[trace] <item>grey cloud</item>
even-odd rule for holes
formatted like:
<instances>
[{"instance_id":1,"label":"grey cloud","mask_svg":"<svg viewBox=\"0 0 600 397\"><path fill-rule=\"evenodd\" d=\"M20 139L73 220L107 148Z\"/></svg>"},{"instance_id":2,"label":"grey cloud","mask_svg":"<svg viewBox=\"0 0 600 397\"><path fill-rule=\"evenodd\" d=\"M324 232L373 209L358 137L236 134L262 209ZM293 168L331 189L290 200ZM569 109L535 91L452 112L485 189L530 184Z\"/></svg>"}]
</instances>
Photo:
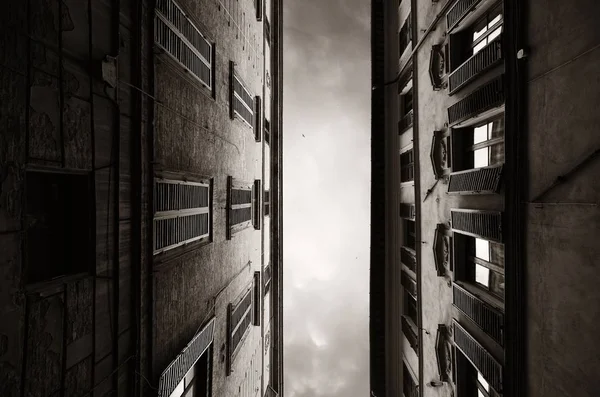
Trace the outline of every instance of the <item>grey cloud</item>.
<instances>
[{"instance_id":1,"label":"grey cloud","mask_svg":"<svg viewBox=\"0 0 600 397\"><path fill-rule=\"evenodd\" d=\"M288 0L284 2L284 171L284 294L285 392L288 397L355 397L368 395L368 270L369 266L370 90L369 3L362 0Z\"/></svg>"}]
</instances>

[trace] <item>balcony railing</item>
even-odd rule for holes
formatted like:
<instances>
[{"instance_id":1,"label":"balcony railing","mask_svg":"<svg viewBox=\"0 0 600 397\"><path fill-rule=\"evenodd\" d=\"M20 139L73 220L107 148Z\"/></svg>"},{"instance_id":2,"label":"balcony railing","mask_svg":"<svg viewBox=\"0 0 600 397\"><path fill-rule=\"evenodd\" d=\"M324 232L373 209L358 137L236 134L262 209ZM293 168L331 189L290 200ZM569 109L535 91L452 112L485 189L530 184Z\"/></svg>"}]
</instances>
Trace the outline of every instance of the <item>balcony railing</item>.
<instances>
[{"instance_id":1,"label":"balcony railing","mask_svg":"<svg viewBox=\"0 0 600 397\"><path fill-rule=\"evenodd\" d=\"M416 253L410 248L406 247L402 247L401 250L401 262L405 265L411 270L416 273Z\"/></svg>"},{"instance_id":2,"label":"balcony railing","mask_svg":"<svg viewBox=\"0 0 600 397\"><path fill-rule=\"evenodd\" d=\"M401 320L402 330L404 334L408 340L411 347L415 352L418 356L418 335L413 327L410 323L410 320L406 316L402 316Z\"/></svg>"},{"instance_id":3,"label":"balcony railing","mask_svg":"<svg viewBox=\"0 0 600 397\"><path fill-rule=\"evenodd\" d=\"M412 110L402 117L398 124L398 128L399 134L401 134L411 127L412 127L413 123L413 110Z\"/></svg>"},{"instance_id":4,"label":"balcony railing","mask_svg":"<svg viewBox=\"0 0 600 397\"><path fill-rule=\"evenodd\" d=\"M402 203L401 205L400 203L400 215L401 217L406 219L413 220L415 219L415 205L413 204L406 204Z\"/></svg>"},{"instance_id":5,"label":"balcony railing","mask_svg":"<svg viewBox=\"0 0 600 397\"><path fill-rule=\"evenodd\" d=\"M474 117L490 109L501 106L504 102L503 75L485 84L463 99L448 108L448 118L451 125L456 124L467 119Z\"/></svg>"},{"instance_id":6,"label":"balcony railing","mask_svg":"<svg viewBox=\"0 0 600 397\"><path fill-rule=\"evenodd\" d=\"M451 216L452 230L456 232L493 241L502 242L502 230L501 226L502 220L502 216L501 212L493 211L465 210L457 210L451 210Z\"/></svg>"},{"instance_id":7,"label":"balcony railing","mask_svg":"<svg viewBox=\"0 0 600 397\"><path fill-rule=\"evenodd\" d=\"M480 74L500 63L503 57L501 39L497 39L493 41L480 51L473 55L449 75L449 90L450 94L453 94L473 80Z\"/></svg>"},{"instance_id":8,"label":"balcony railing","mask_svg":"<svg viewBox=\"0 0 600 397\"><path fill-rule=\"evenodd\" d=\"M475 5L482 0L458 0L455 4L450 10L447 15L447 22L448 30L452 29L455 25L463 19L466 15Z\"/></svg>"},{"instance_id":9,"label":"balcony railing","mask_svg":"<svg viewBox=\"0 0 600 397\"><path fill-rule=\"evenodd\" d=\"M469 292L457 284L453 284L453 304L457 308L471 319L485 332L500 344L503 345L504 314L499 310L495 308L483 301L475 295Z\"/></svg>"},{"instance_id":10,"label":"balcony railing","mask_svg":"<svg viewBox=\"0 0 600 397\"><path fill-rule=\"evenodd\" d=\"M454 341L456 346L469 360L483 376L491 387L498 393L502 393L502 367L487 350L460 325L455 321L453 321L454 335Z\"/></svg>"},{"instance_id":11,"label":"balcony railing","mask_svg":"<svg viewBox=\"0 0 600 397\"><path fill-rule=\"evenodd\" d=\"M451 173L448 186L448 193L479 194L493 194L498 192L500 188L503 165L502 164L489 167L473 169Z\"/></svg>"}]
</instances>

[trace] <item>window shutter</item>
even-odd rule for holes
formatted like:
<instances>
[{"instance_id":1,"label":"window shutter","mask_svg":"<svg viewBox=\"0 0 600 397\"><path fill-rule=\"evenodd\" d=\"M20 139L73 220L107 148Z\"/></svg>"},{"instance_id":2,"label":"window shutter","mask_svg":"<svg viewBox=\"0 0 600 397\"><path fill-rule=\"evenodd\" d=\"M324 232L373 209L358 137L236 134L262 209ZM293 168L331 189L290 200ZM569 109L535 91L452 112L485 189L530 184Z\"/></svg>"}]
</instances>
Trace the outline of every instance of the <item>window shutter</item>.
<instances>
[{"instance_id":1,"label":"window shutter","mask_svg":"<svg viewBox=\"0 0 600 397\"><path fill-rule=\"evenodd\" d=\"M453 94L461 88L465 86L477 76L499 63L503 58L501 39L496 39L480 51L472 56L456 69L449 77L449 93Z\"/></svg>"},{"instance_id":2,"label":"window shutter","mask_svg":"<svg viewBox=\"0 0 600 397\"><path fill-rule=\"evenodd\" d=\"M262 125L262 102L260 96L256 96L254 102L254 122L255 138L256 142L260 142L262 138L262 129L261 131Z\"/></svg>"},{"instance_id":3,"label":"window shutter","mask_svg":"<svg viewBox=\"0 0 600 397\"><path fill-rule=\"evenodd\" d=\"M230 239L232 235L252 225L253 217L253 185L235 180L231 177L228 177L228 209L227 213L228 217L227 222L228 227L227 238Z\"/></svg>"},{"instance_id":4,"label":"window shutter","mask_svg":"<svg viewBox=\"0 0 600 397\"><path fill-rule=\"evenodd\" d=\"M242 341L250 327L252 320L252 289L248 289L245 293L240 301L234 306L233 304L229 304L228 309L228 332L227 336L228 342L227 346L228 351L227 358L227 373L230 374L233 360L238 351Z\"/></svg>"},{"instance_id":5,"label":"window shutter","mask_svg":"<svg viewBox=\"0 0 600 397\"><path fill-rule=\"evenodd\" d=\"M502 312L494 308L466 290L457 284L453 284L453 305L470 318L483 330L501 345L503 344L503 336L504 316Z\"/></svg>"},{"instance_id":6,"label":"window shutter","mask_svg":"<svg viewBox=\"0 0 600 397\"><path fill-rule=\"evenodd\" d=\"M486 349L457 322L453 319L454 341L456 346L469 360L483 376L486 380L498 393L502 393L502 367Z\"/></svg>"},{"instance_id":7,"label":"window shutter","mask_svg":"<svg viewBox=\"0 0 600 397\"><path fill-rule=\"evenodd\" d=\"M455 232L496 242L502 242L502 232L501 228L502 212L490 211L468 210L460 210L456 209L451 211L452 230Z\"/></svg>"},{"instance_id":8,"label":"window shutter","mask_svg":"<svg viewBox=\"0 0 600 397\"><path fill-rule=\"evenodd\" d=\"M253 288L253 320L252 322L254 326L260 326L261 320L261 273L258 271L254 273Z\"/></svg>"},{"instance_id":9,"label":"window shutter","mask_svg":"<svg viewBox=\"0 0 600 397\"><path fill-rule=\"evenodd\" d=\"M447 22L448 30L452 29L472 8L474 6L482 0L458 0L450 10L447 15Z\"/></svg>"},{"instance_id":10,"label":"window shutter","mask_svg":"<svg viewBox=\"0 0 600 397\"><path fill-rule=\"evenodd\" d=\"M164 50L180 64L200 80L207 88L212 89L212 61L213 46L200 32L177 4L171 0L156 0L155 33L155 43Z\"/></svg>"},{"instance_id":11,"label":"window shutter","mask_svg":"<svg viewBox=\"0 0 600 397\"><path fill-rule=\"evenodd\" d=\"M496 165L494 166L451 173L448 185L448 192L451 193L476 194L491 194L496 193L500 190L503 165Z\"/></svg>"},{"instance_id":12,"label":"window shutter","mask_svg":"<svg viewBox=\"0 0 600 397\"><path fill-rule=\"evenodd\" d=\"M469 95L448 108L448 118L451 125L476 116L483 112L502 105L504 101L503 76L501 76L485 84Z\"/></svg>"},{"instance_id":13,"label":"window shutter","mask_svg":"<svg viewBox=\"0 0 600 397\"><path fill-rule=\"evenodd\" d=\"M155 179L154 196L154 255L210 236L210 182L199 183L160 179Z\"/></svg>"},{"instance_id":14,"label":"window shutter","mask_svg":"<svg viewBox=\"0 0 600 397\"><path fill-rule=\"evenodd\" d=\"M254 211L253 218L254 229L260 230L261 228L262 217L261 208L262 186L261 180L255 180L253 188L253 199L254 203L253 210Z\"/></svg>"},{"instance_id":15,"label":"window shutter","mask_svg":"<svg viewBox=\"0 0 600 397\"><path fill-rule=\"evenodd\" d=\"M262 21L263 17L263 0L255 0L256 14L257 21Z\"/></svg>"},{"instance_id":16,"label":"window shutter","mask_svg":"<svg viewBox=\"0 0 600 397\"><path fill-rule=\"evenodd\" d=\"M237 116L248 125L254 128L253 124L254 122L254 117L255 101L247 88L235 71L235 66L234 62L230 62L230 66L231 92L230 96L231 102L231 117L233 118Z\"/></svg>"}]
</instances>

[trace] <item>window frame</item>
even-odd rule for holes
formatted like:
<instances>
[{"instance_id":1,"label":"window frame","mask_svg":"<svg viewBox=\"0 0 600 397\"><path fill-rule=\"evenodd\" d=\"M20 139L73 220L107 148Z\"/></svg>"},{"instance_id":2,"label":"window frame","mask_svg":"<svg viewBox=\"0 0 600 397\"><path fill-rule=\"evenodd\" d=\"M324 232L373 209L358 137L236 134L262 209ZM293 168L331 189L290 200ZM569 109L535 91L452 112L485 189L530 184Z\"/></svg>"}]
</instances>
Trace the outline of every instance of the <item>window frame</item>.
<instances>
[{"instance_id":1,"label":"window frame","mask_svg":"<svg viewBox=\"0 0 600 397\"><path fill-rule=\"evenodd\" d=\"M402 220L403 224L403 246L411 249L416 252L416 247L417 243L416 236L416 221L403 218Z\"/></svg>"},{"instance_id":2,"label":"window frame","mask_svg":"<svg viewBox=\"0 0 600 397\"><path fill-rule=\"evenodd\" d=\"M451 156L453 160L452 167L452 174L460 172L475 170L491 167L497 167L505 164L505 149L504 145L506 130L505 117L504 112L488 118L478 123L466 127L452 128L451 133L451 149L453 152ZM487 165L475 167L475 154L478 149L490 148L497 145L502 145L501 155L501 161L492 162L492 153L490 149L487 150ZM476 129L483 126L488 126L488 138L482 142L474 143ZM500 136L491 138L494 122L502 122L502 132Z\"/></svg>"}]
</instances>

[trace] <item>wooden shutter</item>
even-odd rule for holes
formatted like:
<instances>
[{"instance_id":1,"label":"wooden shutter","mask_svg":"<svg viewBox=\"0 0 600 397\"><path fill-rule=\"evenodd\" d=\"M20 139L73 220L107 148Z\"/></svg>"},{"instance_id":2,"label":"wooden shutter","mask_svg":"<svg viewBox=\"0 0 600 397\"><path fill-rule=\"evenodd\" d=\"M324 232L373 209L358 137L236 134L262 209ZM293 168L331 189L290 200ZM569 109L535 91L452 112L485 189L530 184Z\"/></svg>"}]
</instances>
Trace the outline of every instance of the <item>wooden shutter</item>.
<instances>
[{"instance_id":1,"label":"wooden shutter","mask_svg":"<svg viewBox=\"0 0 600 397\"><path fill-rule=\"evenodd\" d=\"M501 345L503 344L504 314L499 310L493 307L457 284L453 284L453 305L470 318L483 330Z\"/></svg>"},{"instance_id":2,"label":"wooden shutter","mask_svg":"<svg viewBox=\"0 0 600 397\"><path fill-rule=\"evenodd\" d=\"M483 376L492 388L499 393L502 393L502 367L494 357L472 336L457 322L453 319L453 333L455 345Z\"/></svg>"},{"instance_id":3,"label":"wooden shutter","mask_svg":"<svg viewBox=\"0 0 600 397\"><path fill-rule=\"evenodd\" d=\"M473 194L492 194L496 193L500 190L503 165L501 164L487 167L468 170L451 173L448 185L448 193Z\"/></svg>"},{"instance_id":4,"label":"wooden shutter","mask_svg":"<svg viewBox=\"0 0 600 397\"><path fill-rule=\"evenodd\" d=\"M155 178L154 191L154 255L210 236L210 195L211 190L209 181L199 183Z\"/></svg>"},{"instance_id":5,"label":"wooden shutter","mask_svg":"<svg viewBox=\"0 0 600 397\"><path fill-rule=\"evenodd\" d=\"M502 230L501 226L502 220L502 212L488 211L455 209L451 210L452 230L455 232L496 242L503 242Z\"/></svg>"},{"instance_id":6,"label":"wooden shutter","mask_svg":"<svg viewBox=\"0 0 600 397\"><path fill-rule=\"evenodd\" d=\"M490 109L501 106L504 102L504 81L503 75L485 84L463 99L448 108L448 119L451 126L460 122L476 116Z\"/></svg>"}]
</instances>

